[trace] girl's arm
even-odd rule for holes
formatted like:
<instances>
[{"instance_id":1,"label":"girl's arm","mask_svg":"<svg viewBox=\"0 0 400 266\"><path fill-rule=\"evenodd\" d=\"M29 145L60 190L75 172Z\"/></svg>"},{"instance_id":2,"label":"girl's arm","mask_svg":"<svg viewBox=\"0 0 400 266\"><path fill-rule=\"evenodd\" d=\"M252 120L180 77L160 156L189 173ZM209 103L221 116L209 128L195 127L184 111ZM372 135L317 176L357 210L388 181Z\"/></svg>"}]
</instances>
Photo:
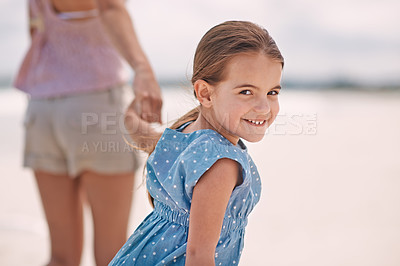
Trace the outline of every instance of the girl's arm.
<instances>
[{"instance_id":1,"label":"girl's arm","mask_svg":"<svg viewBox=\"0 0 400 266\"><path fill-rule=\"evenodd\" d=\"M200 179L194 188L192 198L190 215L188 239L186 254L186 265L214 265L215 261L215 251L221 231L223 220L229 199L233 190L239 183L241 179L239 172L239 168L238 163L230 159L224 158L217 161Z\"/></svg>"},{"instance_id":2,"label":"girl's arm","mask_svg":"<svg viewBox=\"0 0 400 266\"><path fill-rule=\"evenodd\" d=\"M138 105L136 97L129 106L125 113L124 121L125 127L131 138L139 149L144 151L148 153L152 152L155 146L161 135L161 133L157 132L151 125L150 123L144 120L138 115L138 111L136 109Z\"/></svg>"}]
</instances>

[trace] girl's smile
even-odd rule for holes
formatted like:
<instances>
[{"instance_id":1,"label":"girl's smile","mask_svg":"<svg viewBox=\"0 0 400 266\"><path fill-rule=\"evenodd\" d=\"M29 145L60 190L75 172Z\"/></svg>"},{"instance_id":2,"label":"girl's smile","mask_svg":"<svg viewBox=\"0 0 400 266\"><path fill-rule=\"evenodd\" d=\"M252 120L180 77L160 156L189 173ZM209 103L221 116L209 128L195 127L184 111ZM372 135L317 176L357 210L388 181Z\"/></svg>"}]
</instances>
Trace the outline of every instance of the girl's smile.
<instances>
[{"instance_id":1,"label":"girl's smile","mask_svg":"<svg viewBox=\"0 0 400 266\"><path fill-rule=\"evenodd\" d=\"M266 121L267 120L262 120L258 121L256 120L244 119L245 121L253 125L254 126L264 126Z\"/></svg>"}]
</instances>

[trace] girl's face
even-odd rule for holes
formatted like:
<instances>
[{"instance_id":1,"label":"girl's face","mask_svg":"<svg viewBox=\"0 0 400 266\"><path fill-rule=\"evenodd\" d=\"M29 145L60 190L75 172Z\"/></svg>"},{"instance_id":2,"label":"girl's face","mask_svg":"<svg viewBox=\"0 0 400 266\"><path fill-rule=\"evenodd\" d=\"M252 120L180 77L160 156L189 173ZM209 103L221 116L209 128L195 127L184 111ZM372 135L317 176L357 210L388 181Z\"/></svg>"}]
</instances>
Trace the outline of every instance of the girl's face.
<instances>
[{"instance_id":1,"label":"girl's face","mask_svg":"<svg viewBox=\"0 0 400 266\"><path fill-rule=\"evenodd\" d=\"M210 97L212 105L210 112L209 121L217 131L233 143L236 144L240 137L250 142L255 142L259 141L264 137L266 130L273 122L279 111L278 95L281 88L280 84L282 72L282 66L280 62L274 61L262 53L255 53L253 54L240 54L231 59L225 71L225 79L221 82L214 86L211 86L212 92Z\"/></svg>"}]
</instances>

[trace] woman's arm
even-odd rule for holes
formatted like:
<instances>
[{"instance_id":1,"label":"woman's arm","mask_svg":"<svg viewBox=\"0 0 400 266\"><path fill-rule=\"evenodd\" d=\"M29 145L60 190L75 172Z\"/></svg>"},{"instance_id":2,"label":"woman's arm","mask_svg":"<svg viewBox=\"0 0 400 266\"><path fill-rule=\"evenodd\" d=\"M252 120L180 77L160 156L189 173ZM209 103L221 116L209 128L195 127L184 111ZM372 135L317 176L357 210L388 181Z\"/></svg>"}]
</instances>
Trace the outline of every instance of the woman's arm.
<instances>
[{"instance_id":1,"label":"woman's arm","mask_svg":"<svg viewBox=\"0 0 400 266\"><path fill-rule=\"evenodd\" d=\"M30 5L29 4L28 2L28 8L29 28L30 40L32 41L33 36L35 31L35 26L33 20L32 10Z\"/></svg>"},{"instance_id":2,"label":"woman's arm","mask_svg":"<svg viewBox=\"0 0 400 266\"><path fill-rule=\"evenodd\" d=\"M118 51L130 65L135 72L133 87L134 92L140 106L138 112L142 119L151 122L157 122L161 123L161 111L162 105L161 90L156 79L149 61L140 44L133 26L131 18L125 7L125 0L97 0L98 5L102 22L105 28Z\"/></svg>"},{"instance_id":3,"label":"woman's arm","mask_svg":"<svg viewBox=\"0 0 400 266\"><path fill-rule=\"evenodd\" d=\"M186 265L194 266L195 265L214 265L215 261L215 251L221 231L223 220L229 199L233 190L240 180L239 169L238 163L228 158L224 158L217 161L200 179L194 188L191 205L189 227L188 241L186 255Z\"/></svg>"},{"instance_id":4,"label":"woman's arm","mask_svg":"<svg viewBox=\"0 0 400 266\"><path fill-rule=\"evenodd\" d=\"M140 104L140 109L138 113L142 119L151 122L157 122L161 123L161 114L162 102L161 91L152 68L148 59L140 44L134 27L130 15L126 9L124 0L51 0L54 9L59 12L80 11L98 8L100 14L100 18L105 30L115 47L123 58L129 63L135 73L133 85L133 90L137 99Z\"/></svg>"}]
</instances>

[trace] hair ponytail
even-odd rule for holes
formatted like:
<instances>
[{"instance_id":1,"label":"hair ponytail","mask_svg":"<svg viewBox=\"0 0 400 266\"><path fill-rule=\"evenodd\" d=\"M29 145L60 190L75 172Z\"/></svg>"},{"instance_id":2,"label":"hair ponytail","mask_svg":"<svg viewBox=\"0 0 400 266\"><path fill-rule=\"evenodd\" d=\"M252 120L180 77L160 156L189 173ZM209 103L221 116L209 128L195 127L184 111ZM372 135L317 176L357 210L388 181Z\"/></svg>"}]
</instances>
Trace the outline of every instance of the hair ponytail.
<instances>
[{"instance_id":1,"label":"hair ponytail","mask_svg":"<svg viewBox=\"0 0 400 266\"><path fill-rule=\"evenodd\" d=\"M170 128L173 129L177 129L183 125L184 124L191 121L195 121L198 117L200 112L199 110L199 106L195 107L195 108L188 112L176 121Z\"/></svg>"},{"instance_id":2,"label":"hair ponytail","mask_svg":"<svg viewBox=\"0 0 400 266\"><path fill-rule=\"evenodd\" d=\"M171 127L168 128L172 129L177 129L186 123L191 121L195 121L198 118L199 114L199 106L195 107L195 108L188 112L177 120L177 121L173 123ZM154 150L162 134L158 134L154 136L143 136L143 138L149 138L153 140L152 142L154 144L149 146L144 147L140 147L134 146L134 148L141 150L149 154L150 155Z\"/></svg>"}]
</instances>

